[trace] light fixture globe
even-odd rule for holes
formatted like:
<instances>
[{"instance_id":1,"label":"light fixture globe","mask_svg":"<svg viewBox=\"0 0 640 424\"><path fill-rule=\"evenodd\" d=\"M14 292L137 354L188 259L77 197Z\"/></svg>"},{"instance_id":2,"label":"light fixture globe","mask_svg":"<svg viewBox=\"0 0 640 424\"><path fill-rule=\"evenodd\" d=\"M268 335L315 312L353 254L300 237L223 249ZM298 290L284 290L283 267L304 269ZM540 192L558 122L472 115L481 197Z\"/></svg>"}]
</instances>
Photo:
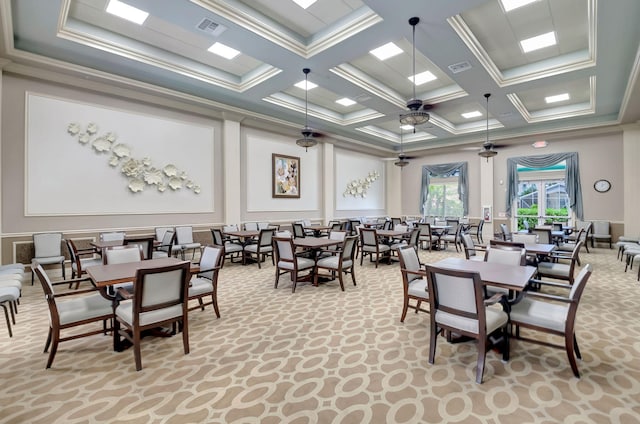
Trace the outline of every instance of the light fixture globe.
<instances>
[{"instance_id":1,"label":"light fixture globe","mask_svg":"<svg viewBox=\"0 0 640 424\"><path fill-rule=\"evenodd\" d=\"M401 154L398 155L398 160L394 162L394 166L395 165L402 168L406 166L410 163L407 159L406 161L405 155L401 153Z\"/></svg>"}]
</instances>

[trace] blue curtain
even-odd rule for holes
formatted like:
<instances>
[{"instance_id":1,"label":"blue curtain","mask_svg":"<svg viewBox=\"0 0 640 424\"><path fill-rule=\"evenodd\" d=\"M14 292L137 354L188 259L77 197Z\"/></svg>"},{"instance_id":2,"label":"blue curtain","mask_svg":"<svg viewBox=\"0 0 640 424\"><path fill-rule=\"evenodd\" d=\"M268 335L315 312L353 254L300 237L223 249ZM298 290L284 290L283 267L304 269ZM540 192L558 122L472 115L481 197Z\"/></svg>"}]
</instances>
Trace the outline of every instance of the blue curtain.
<instances>
[{"instance_id":1,"label":"blue curtain","mask_svg":"<svg viewBox=\"0 0 640 424\"><path fill-rule=\"evenodd\" d=\"M458 196L463 205L463 211L464 217L468 215L468 162L458 162L454 163L433 165L424 165L422 168L422 180L420 198L420 209L422 214L425 214L424 206L429 192L430 176L442 177L450 177L457 171L459 171L458 182Z\"/></svg>"},{"instance_id":2,"label":"blue curtain","mask_svg":"<svg viewBox=\"0 0 640 424\"><path fill-rule=\"evenodd\" d=\"M577 219L584 220L583 202L580 179L578 153L573 152L571 153L561 153L545 155L517 157L507 159L507 187L506 210L507 216L511 216L511 208L513 203L517 196L518 183L519 179L517 168L518 165L534 168L542 168L551 166L566 160L565 186L569 199L571 209L575 212Z\"/></svg>"}]
</instances>

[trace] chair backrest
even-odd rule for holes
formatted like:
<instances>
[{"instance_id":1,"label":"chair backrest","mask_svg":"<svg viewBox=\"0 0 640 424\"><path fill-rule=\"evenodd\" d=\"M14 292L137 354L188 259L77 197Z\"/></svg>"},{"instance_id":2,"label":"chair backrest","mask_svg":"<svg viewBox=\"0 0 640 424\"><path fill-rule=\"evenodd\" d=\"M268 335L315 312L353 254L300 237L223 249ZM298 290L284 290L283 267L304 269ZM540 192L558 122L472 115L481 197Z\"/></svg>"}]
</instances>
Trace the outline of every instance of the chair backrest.
<instances>
[{"instance_id":1,"label":"chair backrest","mask_svg":"<svg viewBox=\"0 0 640 424\"><path fill-rule=\"evenodd\" d=\"M172 247L176 242L176 233L172 230L171 230L164 232L164 233L159 250L165 251L171 256Z\"/></svg>"},{"instance_id":2,"label":"chair backrest","mask_svg":"<svg viewBox=\"0 0 640 424\"><path fill-rule=\"evenodd\" d=\"M174 227L157 227L153 230L155 231L156 240L162 242L167 231L175 232Z\"/></svg>"},{"instance_id":3,"label":"chair backrest","mask_svg":"<svg viewBox=\"0 0 640 424\"><path fill-rule=\"evenodd\" d=\"M258 223L256 222L246 222L244 225L244 230L247 231L257 231L258 229Z\"/></svg>"},{"instance_id":4,"label":"chair backrest","mask_svg":"<svg viewBox=\"0 0 640 424\"><path fill-rule=\"evenodd\" d=\"M449 231L449 233L453 233L457 232L459 224L459 220L457 219L446 218L445 221L447 226L451 226L451 228Z\"/></svg>"},{"instance_id":5,"label":"chair backrest","mask_svg":"<svg viewBox=\"0 0 640 424\"><path fill-rule=\"evenodd\" d=\"M35 257L39 258L61 256L62 244L62 233L35 233L33 236L33 240L35 251Z\"/></svg>"},{"instance_id":6,"label":"chair backrest","mask_svg":"<svg viewBox=\"0 0 640 424\"><path fill-rule=\"evenodd\" d=\"M308 219L303 219L302 222L303 227L310 227L312 224L310 220Z\"/></svg>"},{"instance_id":7,"label":"chair backrest","mask_svg":"<svg viewBox=\"0 0 640 424\"><path fill-rule=\"evenodd\" d=\"M401 218L396 217L392 217L391 220L393 228L395 228L396 225L400 225L402 222Z\"/></svg>"},{"instance_id":8,"label":"chair backrest","mask_svg":"<svg viewBox=\"0 0 640 424\"><path fill-rule=\"evenodd\" d=\"M377 232L375 229L366 228L362 228L360 231L361 243L364 246L376 246L378 245L378 241Z\"/></svg>"},{"instance_id":9,"label":"chair backrest","mask_svg":"<svg viewBox=\"0 0 640 424\"><path fill-rule=\"evenodd\" d=\"M553 221L552 226L553 231L563 231L563 223L559 222L554 222Z\"/></svg>"},{"instance_id":10,"label":"chair backrest","mask_svg":"<svg viewBox=\"0 0 640 424\"><path fill-rule=\"evenodd\" d=\"M99 233L99 239L102 241L120 241L124 242L125 236L125 232L107 232L103 233Z\"/></svg>"},{"instance_id":11,"label":"chair backrest","mask_svg":"<svg viewBox=\"0 0 640 424\"><path fill-rule=\"evenodd\" d=\"M600 235L610 235L610 225L609 221L594 221L592 222L593 226L593 234Z\"/></svg>"},{"instance_id":12,"label":"chair backrest","mask_svg":"<svg viewBox=\"0 0 640 424\"><path fill-rule=\"evenodd\" d=\"M204 247L200 261L200 266L201 272L197 275L213 281L215 274L220 267L224 257L224 247L221 245L208 245Z\"/></svg>"},{"instance_id":13,"label":"chair backrest","mask_svg":"<svg viewBox=\"0 0 640 424\"><path fill-rule=\"evenodd\" d=\"M360 220L358 219L349 219L348 223L348 228L350 232L351 236L352 235L358 234L357 233L356 227L362 224Z\"/></svg>"},{"instance_id":14,"label":"chair backrest","mask_svg":"<svg viewBox=\"0 0 640 424\"><path fill-rule=\"evenodd\" d=\"M411 248L411 246L404 246L397 250L400 263L400 268L404 278L406 278L406 282L407 284L416 279L422 278L420 274L416 273L421 270L421 265L418 254L415 249Z\"/></svg>"},{"instance_id":15,"label":"chair backrest","mask_svg":"<svg viewBox=\"0 0 640 424\"><path fill-rule=\"evenodd\" d=\"M59 315L55 298L55 292L51 281L42 266L34 258L31 267L41 283L47 303L49 308L51 324L52 328L58 327L60 322Z\"/></svg>"},{"instance_id":16,"label":"chair backrest","mask_svg":"<svg viewBox=\"0 0 640 424\"><path fill-rule=\"evenodd\" d=\"M223 226L223 232L225 232L238 231L238 227L237 224L228 224Z\"/></svg>"},{"instance_id":17,"label":"chair backrest","mask_svg":"<svg viewBox=\"0 0 640 424\"><path fill-rule=\"evenodd\" d=\"M472 237L468 234L461 234L461 241L464 248L465 252L466 259L470 259L473 257L477 256L476 251L474 248L474 243Z\"/></svg>"},{"instance_id":18,"label":"chair backrest","mask_svg":"<svg viewBox=\"0 0 640 424\"><path fill-rule=\"evenodd\" d=\"M428 264L426 268L428 283L429 297L431 308L432 319L439 323L446 322L452 327L458 328L468 333L481 335L486 333L486 325L483 284L478 273L439 268Z\"/></svg>"},{"instance_id":19,"label":"chair backrest","mask_svg":"<svg viewBox=\"0 0 640 424\"><path fill-rule=\"evenodd\" d=\"M144 260L144 254L141 246L136 244L137 245L119 246L115 246L105 249L103 255L103 264L114 264L134 262L138 262Z\"/></svg>"},{"instance_id":20,"label":"chair backrest","mask_svg":"<svg viewBox=\"0 0 640 424\"><path fill-rule=\"evenodd\" d=\"M420 235L421 231L418 227L412 229L409 238L408 245L413 247L417 249Z\"/></svg>"},{"instance_id":21,"label":"chair backrest","mask_svg":"<svg viewBox=\"0 0 640 424\"><path fill-rule=\"evenodd\" d=\"M501 245L493 245L485 253L485 261L487 262L522 266L526 265L526 250L523 248L513 247Z\"/></svg>"},{"instance_id":22,"label":"chair backrest","mask_svg":"<svg viewBox=\"0 0 640 424\"><path fill-rule=\"evenodd\" d=\"M272 246L273 237L275 232L274 230L270 229L261 229L260 232L258 240L258 245L261 247L268 247Z\"/></svg>"},{"instance_id":23,"label":"chair backrest","mask_svg":"<svg viewBox=\"0 0 640 424\"><path fill-rule=\"evenodd\" d=\"M514 242L528 244L536 244L537 242L538 237L536 234L530 233L513 233L512 236L512 241Z\"/></svg>"},{"instance_id":24,"label":"chair backrest","mask_svg":"<svg viewBox=\"0 0 640 424\"><path fill-rule=\"evenodd\" d=\"M385 222L382 228L384 230L391 230L393 225L392 221L385 221Z\"/></svg>"},{"instance_id":25,"label":"chair backrest","mask_svg":"<svg viewBox=\"0 0 640 424\"><path fill-rule=\"evenodd\" d=\"M132 245L138 245L142 248L144 259L148 259L152 257L153 251L154 246L153 246L155 238L153 235L149 235L145 236L130 236L125 238L124 243L125 246Z\"/></svg>"},{"instance_id":26,"label":"chair backrest","mask_svg":"<svg viewBox=\"0 0 640 424\"><path fill-rule=\"evenodd\" d=\"M574 283L572 286L569 294L569 298L576 304L576 308L586 284L592 272L592 267L590 264L586 264L575 279Z\"/></svg>"},{"instance_id":27,"label":"chair backrest","mask_svg":"<svg viewBox=\"0 0 640 424\"><path fill-rule=\"evenodd\" d=\"M134 285L133 308L133 326L148 325L147 320L141 319L141 315L148 317L152 323L161 321L181 315L186 315L188 294L189 272L190 267L189 262L182 262L178 264L164 267L143 268L137 270ZM164 309L167 313L156 312ZM154 315L161 318L153 320ZM182 305L182 308L174 308L178 305ZM145 313L155 311L153 315Z\"/></svg>"},{"instance_id":28,"label":"chair backrest","mask_svg":"<svg viewBox=\"0 0 640 424\"><path fill-rule=\"evenodd\" d=\"M71 263L76 263L78 262L77 257L77 249L73 241L69 239L64 239L65 243L67 247Z\"/></svg>"},{"instance_id":29,"label":"chair backrest","mask_svg":"<svg viewBox=\"0 0 640 424\"><path fill-rule=\"evenodd\" d=\"M394 231L407 232L408 230L408 226L406 225L401 224L398 224L394 225Z\"/></svg>"},{"instance_id":30,"label":"chair backrest","mask_svg":"<svg viewBox=\"0 0 640 424\"><path fill-rule=\"evenodd\" d=\"M290 238L292 237L292 233L290 231L286 230L281 230L283 231L276 231L274 235L274 237L286 238Z\"/></svg>"},{"instance_id":31,"label":"chair backrest","mask_svg":"<svg viewBox=\"0 0 640 424\"><path fill-rule=\"evenodd\" d=\"M536 237L537 243L544 244L551 244L552 242L552 238L551 231L550 229L540 228L535 228L530 232L535 235L536 235Z\"/></svg>"},{"instance_id":32,"label":"chair backrest","mask_svg":"<svg viewBox=\"0 0 640 424\"><path fill-rule=\"evenodd\" d=\"M334 240L338 240L343 241L346 237L346 231L337 231L331 230L329 234L329 239Z\"/></svg>"},{"instance_id":33,"label":"chair backrest","mask_svg":"<svg viewBox=\"0 0 640 424\"><path fill-rule=\"evenodd\" d=\"M507 228L506 224L500 224L500 227L503 238L503 240L507 240L510 239L511 235Z\"/></svg>"},{"instance_id":34,"label":"chair backrest","mask_svg":"<svg viewBox=\"0 0 640 424\"><path fill-rule=\"evenodd\" d=\"M522 223L523 223L523 228L528 231L529 231L530 227L529 222L527 219L524 219Z\"/></svg>"},{"instance_id":35,"label":"chair backrest","mask_svg":"<svg viewBox=\"0 0 640 424\"><path fill-rule=\"evenodd\" d=\"M274 237L273 241L276 248L275 251L278 261L282 261L295 263L295 259L294 255L295 249L292 238L282 237Z\"/></svg>"},{"instance_id":36,"label":"chair backrest","mask_svg":"<svg viewBox=\"0 0 640 424\"><path fill-rule=\"evenodd\" d=\"M331 228L330 231L332 232L337 231L341 231L343 226L342 223L338 222L334 222L330 224Z\"/></svg>"},{"instance_id":37,"label":"chair backrest","mask_svg":"<svg viewBox=\"0 0 640 424\"><path fill-rule=\"evenodd\" d=\"M259 230L266 229L270 227L270 223L268 222L258 222L257 225L257 229Z\"/></svg>"},{"instance_id":38,"label":"chair backrest","mask_svg":"<svg viewBox=\"0 0 640 424\"><path fill-rule=\"evenodd\" d=\"M224 245L224 241L223 238L222 233L219 229L211 228L211 231L214 245Z\"/></svg>"},{"instance_id":39,"label":"chair backrest","mask_svg":"<svg viewBox=\"0 0 640 424\"><path fill-rule=\"evenodd\" d=\"M186 244L193 243L193 228L190 226L179 226L175 228L176 236L177 240L177 244L181 245Z\"/></svg>"},{"instance_id":40,"label":"chair backrest","mask_svg":"<svg viewBox=\"0 0 640 424\"><path fill-rule=\"evenodd\" d=\"M349 236L344 238L342 249L342 260L345 261L350 260L354 260L355 253L355 249L357 242L358 236Z\"/></svg>"},{"instance_id":41,"label":"chair backrest","mask_svg":"<svg viewBox=\"0 0 640 424\"><path fill-rule=\"evenodd\" d=\"M296 223L292 223L292 227L294 236L296 238L304 238L305 236L304 228L302 224L298 222L294 222Z\"/></svg>"}]
</instances>

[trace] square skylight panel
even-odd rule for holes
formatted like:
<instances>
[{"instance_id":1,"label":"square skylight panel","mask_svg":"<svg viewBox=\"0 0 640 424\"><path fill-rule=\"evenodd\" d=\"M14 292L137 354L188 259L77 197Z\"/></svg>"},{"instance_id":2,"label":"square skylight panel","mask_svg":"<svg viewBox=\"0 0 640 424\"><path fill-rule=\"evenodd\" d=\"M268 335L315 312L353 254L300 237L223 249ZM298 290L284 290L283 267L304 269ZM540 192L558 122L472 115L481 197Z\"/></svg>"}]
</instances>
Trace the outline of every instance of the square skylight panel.
<instances>
[{"instance_id":1,"label":"square skylight panel","mask_svg":"<svg viewBox=\"0 0 640 424\"><path fill-rule=\"evenodd\" d=\"M521 46L524 53L526 53L546 47L554 45L557 43L555 35L555 32L552 31L550 32L533 37L520 41Z\"/></svg>"},{"instance_id":2,"label":"square skylight panel","mask_svg":"<svg viewBox=\"0 0 640 424\"><path fill-rule=\"evenodd\" d=\"M561 94L545 97L545 102L548 103L554 103L569 100L569 98L570 98L568 93L563 93Z\"/></svg>"},{"instance_id":3,"label":"square skylight panel","mask_svg":"<svg viewBox=\"0 0 640 424\"><path fill-rule=\"evenodd\" d=\"M117 0L110 0L106 8L106 12L137 24L142 25L149 15L149 13L139 9Z\"/></svg>"},{"instance_id":4,"label":"square skylight panel","mask_svg":"<svg viewBox=\"0 0 640 424\"><path fill-rule=\"evenodd\" d=\"M397 45L392 42L388 43L369 52L379 59L383 61L389 58L397 55L404 52Z\"/></svg>"},{"instance_id":5,"label":"square skylight panel","mask_svg":"<svg viewBox=\"0 0 640 424\"><path fill-rule=\"evenodd\" d=\"M336 104L337 103L346 107L356 104L356 102L351 99L344 97L346 98L343 98L336 100Z\"/></svg>"},{"instance_id":6,"label":"square skylight panel","mask_svg":"<svg viewBox=\"0 0 640 424\"><path fill-rule=\"evenodd\" d=\"M471 111L473 112L462 113L461 116L466 119L469 119L478 117L482 116L482 113L478 111Z\"/></svg>"},{"instance_id":7,"label":"square skylight panel","mask_svg":"<svg viewBox=\"0 0 640 424\"><path fill-rule=\"evenodd\" d=\"M318 0L293 0L294 4L295 3L304 9L306 9Z\"/></svg>"},{"instance_id":8,"label":"square skylight panel","mask_svg":"<svg viewBox=\"0 0 640 424\"><path fill-rule=\"evenodd\" d=\"M294 86L304 90L310 90L317 87L317 84L314 83L306 80L303 80L295 84L294 85Z\"/></svg>"},{"instance_id":9,"label":"square skylight panel","mask_svg":"<svg viewBox=\"0 0 640 424\"><path fill-rule=\"evenodd\" d=\"M215 42L208 50L209 52L213 53L230 60L234 58L240 54L240 52L234 49L219 42Z\"/></svg>"},{"instance_id":10,"label":"square skylight panel","mask_svg":"<svg viewBox=\"0 0 640 424\"><path fill-rule=\"evenodd\" d=\"M501 0L502 5L506 13L507 12L508 12L534 2L538 0Z\"/></svg>"},{"instance_id":11,"label":"square skylight panel","mask_svg":"<svg viewBox=\"0 0 640 424\"><path fill-rule=\"evenodd\" d=\"M415 79L415 85L418 86L436 79L435 75L429 71L424 71L426 72L419 73L414 76L411 76L407 78L413 83Z\"/></svg>"}]
</instances>

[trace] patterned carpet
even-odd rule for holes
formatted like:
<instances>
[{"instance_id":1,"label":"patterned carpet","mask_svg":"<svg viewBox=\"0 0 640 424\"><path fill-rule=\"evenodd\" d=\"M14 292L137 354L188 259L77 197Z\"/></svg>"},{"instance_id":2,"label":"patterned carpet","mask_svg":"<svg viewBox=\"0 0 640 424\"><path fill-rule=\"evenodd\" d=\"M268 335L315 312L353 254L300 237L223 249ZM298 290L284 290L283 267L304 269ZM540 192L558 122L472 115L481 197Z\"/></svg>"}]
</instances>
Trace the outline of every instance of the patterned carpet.
<instances>
[{"instance_id":1,"label":"patterned carpet","mask_svg":"<svg viewBox=\"0 0 640 424\"><path fill-rule=\"evenodd\" d=\"M226 263L219 278L220 319L216 319L212 309L190 313L190 355L183 355L181 337L164 338L146 337L142 343L143 370L136 373L132 351L113 352L110 337L100 335L62 343L52 368L45 371L46 355L42 353L47 331L47 311L41 287L25 285L13 338L9 340L3 320L0 329L0 423L297 423L617 423L640 423L640 287L635 272L624 273L624 265L615 259L615 250L593 249L591 254L582 254L583 262L594 265L594 272L587 285L578 314L577 333L584 360L577 362L583 378L574 379L564 351L516 341L511 343L511 359L506 365L495 352L488 353L484 385L475 384L476 347L473 343L449 344L440 340L434 365L428 364L429 315L410 311L404 325L399 322L402 300L401 279L398 264L356 266L357 287L348 282L343 293L336 282L315 287L302 283L293 295L286 277L274 291L274 267L269 263L261 268ZM420 252L423 263L435 261L450 255L458 255L452 247L448 252Z\"/></svg>"}]
</instances>

